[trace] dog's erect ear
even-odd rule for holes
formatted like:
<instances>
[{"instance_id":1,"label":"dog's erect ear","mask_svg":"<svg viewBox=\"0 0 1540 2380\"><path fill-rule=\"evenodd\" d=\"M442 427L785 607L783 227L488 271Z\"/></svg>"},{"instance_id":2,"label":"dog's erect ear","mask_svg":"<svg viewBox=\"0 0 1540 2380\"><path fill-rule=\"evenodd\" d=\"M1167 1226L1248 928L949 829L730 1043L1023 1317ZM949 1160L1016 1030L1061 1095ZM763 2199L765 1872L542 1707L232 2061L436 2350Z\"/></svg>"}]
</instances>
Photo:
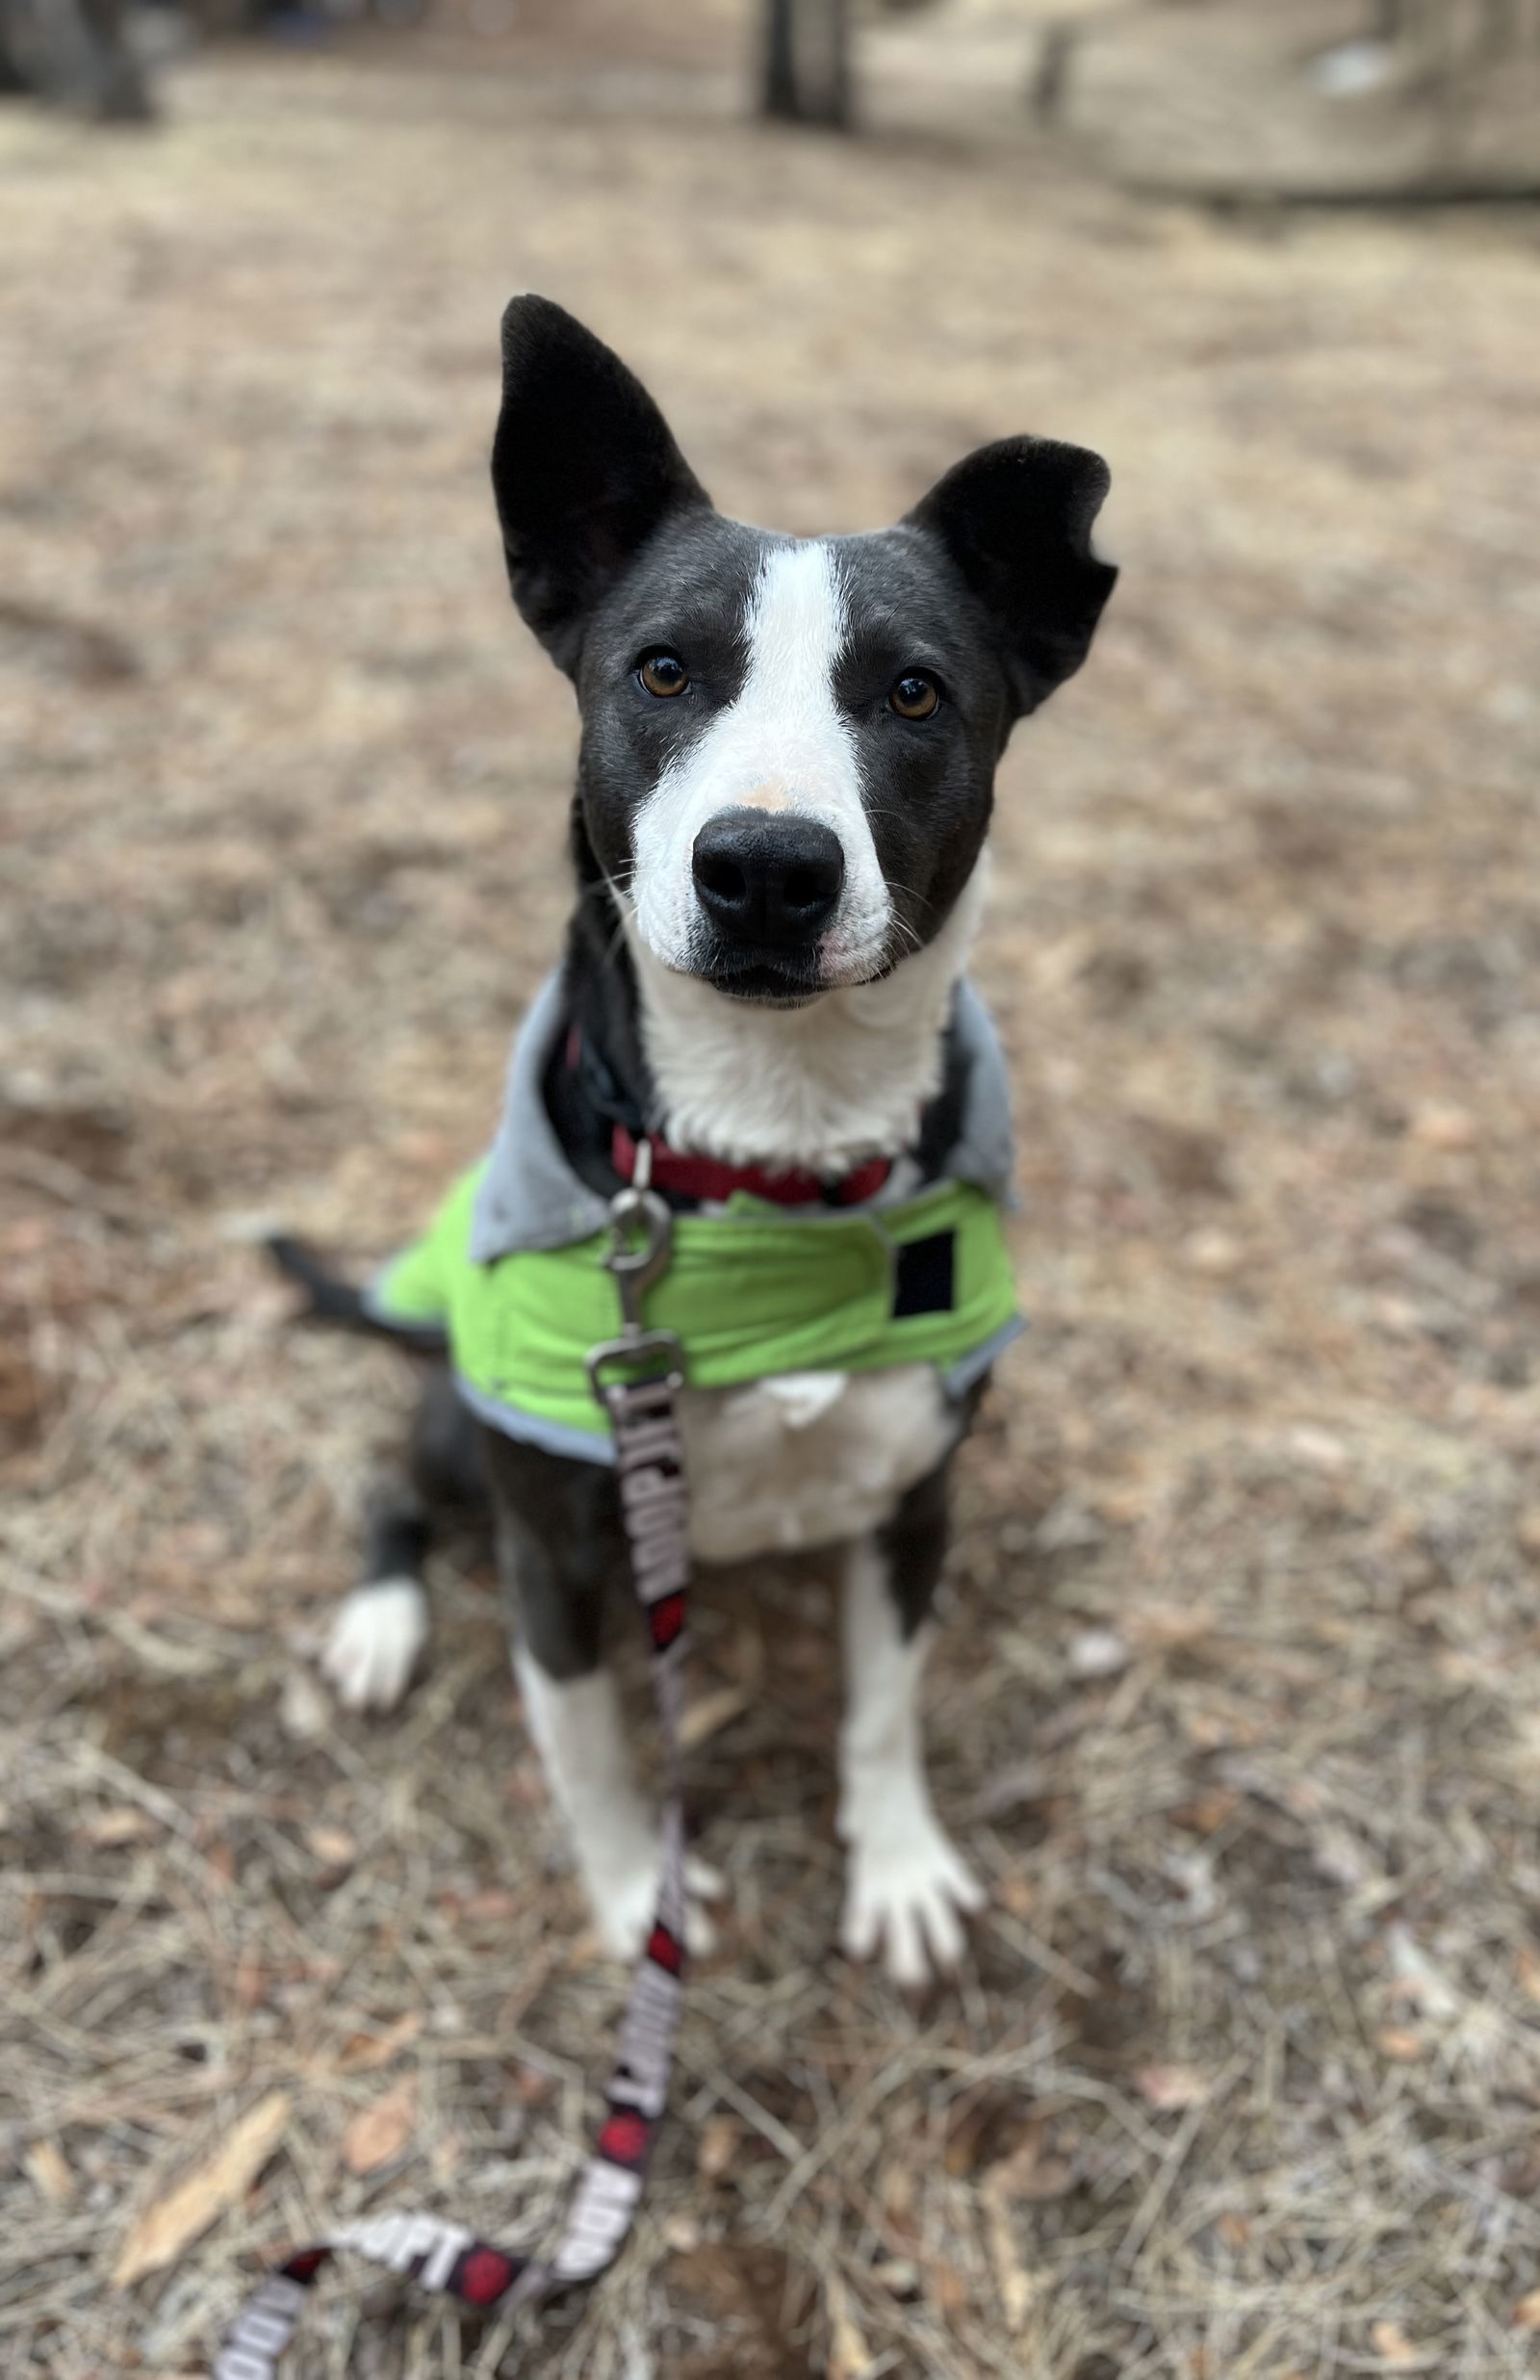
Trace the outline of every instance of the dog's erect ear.
<instances>
[{"instance_id":1,"label":"dog's erect ear","mask_svg":"<svg viewBox=\"0 0 1540 2380\"><path fill-rule=\"evenodd\" d=\"M672 510L706 506L709 501L684 461L655 403L619 358L561 307L534 295L512 300L502 320L503 394L491 463L512 592L523 616L561 667L574 673L585 622L595 605Z\"/></svg>"},{"instance_id":2,"label":"dog's erect ear","mask_svg":"<svg viewBox=\"0 0 1540 2380\"><path fill-rule=\"evenodd\" d=\"M955 466L908 516L908 522L937 536L995 622L1018 715L1033 710L1080 666L1118 573L1091 552L1091 530L1110 486L1109 469L1099 456L1079 447L1021 436L982 448Z\"/></svg>"}]
</instances>

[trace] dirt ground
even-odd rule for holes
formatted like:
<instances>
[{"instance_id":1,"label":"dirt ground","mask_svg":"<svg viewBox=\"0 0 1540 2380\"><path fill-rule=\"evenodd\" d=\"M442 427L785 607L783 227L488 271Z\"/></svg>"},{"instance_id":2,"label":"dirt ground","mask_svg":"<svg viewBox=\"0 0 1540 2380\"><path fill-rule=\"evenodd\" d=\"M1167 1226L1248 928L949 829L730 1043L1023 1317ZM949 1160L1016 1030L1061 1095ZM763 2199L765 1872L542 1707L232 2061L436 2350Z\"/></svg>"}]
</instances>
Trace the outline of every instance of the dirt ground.
<instances>
[{"instance_id":1,"label":"dirt ground","mask_svg":"<svg viewBox=\"0 0 1540 2380\"><path fill-rule=\"evenodd\" d=\"M643 370L724 506L799 531L884 523L973 442L1032 427L1105 451L1122 582L1089 669L1017 737L1002 776L992 912L977 963L1014 1064L1027 1206L1014 1234L1031 1335L1010 1356L964 1469L951 1612L929 1694L938 1800L993 1888L962 1985L916 2008L836 1956L828 1582L795 1569L718 1586L704 1616L691 1789L704 1848L733 1884L721 1951L692 1983L672 2127L625 2262L584 2306L483 2335L440 2305L360 2311L355 2274L320 2289L295 2373L661 2380L1292 2380L1361 2372L1483 2380L1540 2369L1540 895L1535 850L1540 220L1528 215L1202 218L1081 183L1022 133L971 145L923 125L923 80L861 144L740 127L727 8L657 16L529 14L506 39L214 56L179 75L159 135L104 139L13 110L0 117L0 711L6 996L0 1044L0 1432L3 1436L0 2362L59 2380L195 2373L261 2258L363 2209L431 2206L515 2242L546 2228L574 2172L622 1982L589 1939L512 1691L483 1547L441 1559L431 1663L391 1720L341 1720L317 1683L313 1652L353 1568L357 1495L411 1388L392 1353L294 1330L250 1241L278 1218L364 1263L396 1244L491 1128L508 1032L557 946L574 723L568 694L510 613L485 480L501 301L533 285L572 304ZM129 2226L199 2173L209 2228L132 2289L110 2285ZM268 2161L221 2200L210 2160L272 2093Z\"/></svg>"}]
</instances>

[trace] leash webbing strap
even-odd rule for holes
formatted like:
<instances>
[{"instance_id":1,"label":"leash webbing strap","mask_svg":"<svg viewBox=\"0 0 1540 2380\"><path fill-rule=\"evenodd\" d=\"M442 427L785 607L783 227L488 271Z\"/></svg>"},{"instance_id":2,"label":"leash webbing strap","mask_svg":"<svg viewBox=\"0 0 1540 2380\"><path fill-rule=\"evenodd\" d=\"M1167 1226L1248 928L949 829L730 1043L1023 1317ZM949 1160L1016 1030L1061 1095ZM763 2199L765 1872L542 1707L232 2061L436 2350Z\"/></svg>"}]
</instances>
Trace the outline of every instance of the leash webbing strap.
<instances>
[{"instance_id":1,"label":"leash webbing strap","mask_svg":"<svg viewBox=\"0 0 1540 2380\"><path fill-rule=\"evenodd\" d=\"M246 2300L218 2353L212 2380L271 2380L318 2273L341 2251L350 2250L430 2291L450 2295L478 2310L539 2300L594 2280L614 2261L629 2230L667 2096L685 1954L685 1851L680 1738L688 1588L687 1504L677 1408L678 1373L596 1386L615 1428L618 1484L634 1591L648 1628L652 1675L666 1769L658 1899L651 1933L632 1979L597 2139L570 2204L560 2238L548 2259L494 2245L447 2217L393 2212L366 2218L289 2257Z\"/></svg>"}]
</instances>

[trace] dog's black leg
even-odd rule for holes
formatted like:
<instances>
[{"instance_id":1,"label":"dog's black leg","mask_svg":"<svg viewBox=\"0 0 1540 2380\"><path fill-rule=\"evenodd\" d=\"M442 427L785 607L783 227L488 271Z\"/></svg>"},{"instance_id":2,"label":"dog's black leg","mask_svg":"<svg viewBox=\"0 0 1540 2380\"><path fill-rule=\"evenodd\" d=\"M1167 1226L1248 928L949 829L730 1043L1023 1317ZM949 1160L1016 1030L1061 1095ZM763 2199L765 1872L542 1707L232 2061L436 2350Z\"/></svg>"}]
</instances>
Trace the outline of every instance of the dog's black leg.
<instances>
[{"instance_id":1,"label":"dog's black leg","mask_svg":"<svg viewBox=\"0 0 1540 2380\"><path fill-rule=\"evenodd\" d=\"M414 1419L407 1467L383 1473L371 1491L366 1512L364 1575L336 1615L322 1658L322 1669L347 1708L386 1710L399 1701L429 1631L424 1570L436 1513L473 1509L486 1498L475 1427L456 1395L450 1375L441 1367L430 1373Z\"/></svg>"},{"instance_id":2,"label":"dog's black leg","mask_svg":"<svg viewBox=\"0 0 1540 2380\"><path fill-rule=\"evenodd\" d=\"M656 1823L634 1779L615 1681L603 1659L605 1607L625 1577L626 1551L612 1472L598 1466L554 1456L487 1431L484 1456L493 1500L500 1565L514 1641L514 1666L530 1732L568 1828L596 1926L614 1955L634 1958L648 1934L655 1904L660 1858ZM694 1894L706 1899L721 1886L708 1870L692 1861L690 1881ZM693 1950L709 1948L710 1928L692 1909L689 1939Z\"/></svg>"},{"instance_id":3,"label":"dog's black leg","mask_svg":"<svg viewBox=\"0 0 1540 2380\"><path fill-rule=\"evenodd\" d=\"M850 1862L840 1942L849 1955L864 1959L882 1946L888 1974L900 1985L916 1986L957 1964L964 1944L962 1918L982 1906L984 1895L934 1815L924 1770L917 1703L925 1658L933 1633L931 1614L947 1542L947 1467L943 1466L909 1491L891 1524L850 1546L845 1564L843 1617L848 1705L841 1732L838 1826Z\"/></svg>"}]
</instances>

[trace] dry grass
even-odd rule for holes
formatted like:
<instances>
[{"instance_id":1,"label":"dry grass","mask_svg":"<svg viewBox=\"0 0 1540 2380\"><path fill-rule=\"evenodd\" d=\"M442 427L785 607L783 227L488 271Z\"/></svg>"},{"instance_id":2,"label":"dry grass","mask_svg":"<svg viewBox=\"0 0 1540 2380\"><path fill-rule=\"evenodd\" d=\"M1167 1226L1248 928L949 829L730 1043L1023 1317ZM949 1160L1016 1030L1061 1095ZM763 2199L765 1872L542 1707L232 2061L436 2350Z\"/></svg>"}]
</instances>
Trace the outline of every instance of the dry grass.
<instances>
[{"instance_id":1,"label":"dry grass","mask_svg":"<svg viewBox=\"0 0 1540 2380\"><path fill-rule=\"evenodd\" d=\"M747 1706L693 1757L699 1824L736 1890L722 1953L692 1987L674 2126L624 2266L547 2330L480 2340L439 2307L369 2322L328 2283L297 2372L954 2380L1254 2380L1397 2370L1484 2380L1534 2370L1540 2276L1540 1225L1534 392L1540 335L1534 219L1217 224L1060 181L1031 151L769 138L688 112L597 116L539 79L230 57L188 74L165 136L119 143L13 114L1 122L6 967L0 1194L5 1869L1 2358L54 2380L195 2370L259 2256L363 2206L433 2204L515 2240L542 2224L572 2173L619 1985L589 1946L512 1695L480 1547L440 1563L433 1666L393 1722L339 1722L307 1660L353 1560L355 1493L407 1390L390 1355L291 1332L242 1234L271 1214L363 1255L390 1246L490 1125L508 1029L555 946L572 723L565 695L508 616L483 476L500 300L533 283L593 318L655 381L709 483L733 509L799 529L883 521L970 442L1020 426L1081 436L1113 456L1124 582L1095 663L1010 756L983 975L1014 1055L1030 1203L1018 1254L1035 1325L966 1462L952 1620L932 1694L939 1797L997 1887L962 1988L917 2012L835 1957L827 1591L797 1573L717 1594L705 1617L700 1690L737 1685ZM265 2178L168 2271L119 2295L106 2282L127 2226L280 2084L294 2112ZM393 2163L348 2175L349 2118L406 2080L416 2122Z\"/></svg>"}]
</instances>

